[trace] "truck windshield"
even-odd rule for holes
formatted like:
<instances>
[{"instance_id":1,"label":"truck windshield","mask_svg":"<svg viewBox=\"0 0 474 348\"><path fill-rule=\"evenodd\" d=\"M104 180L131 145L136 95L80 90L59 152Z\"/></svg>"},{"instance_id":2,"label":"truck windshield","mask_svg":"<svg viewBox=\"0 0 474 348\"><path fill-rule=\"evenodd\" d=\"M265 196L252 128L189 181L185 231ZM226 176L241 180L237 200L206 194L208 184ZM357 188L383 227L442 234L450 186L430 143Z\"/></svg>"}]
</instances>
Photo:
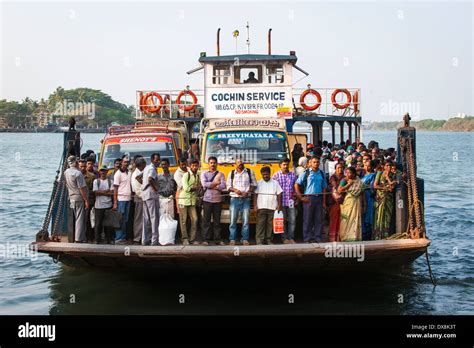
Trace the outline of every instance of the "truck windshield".
<instances>
[{"instance_id":1,"label":"truck windshield","mask_svg":"<svg viewBox=\"0 0 474 348\"><path fill-rule=\"evenodd\" d=\"M246 131L236 131L216 132L208 134L206 143L205 156L206 164L209 157L213 156L217 158L219 163L235 163L235 158L241 158L244 162L253 164L258 163L275 163L288 156L287 153L287 138L284 132L260 131L255 131L250 130Z\"/></svg>"},{"instance_id":2,"label":"truck windshield","mask_svg":"<svg viewBox=\"0 0 474 348\"><path fill-rule=\"evenodd\" d=\"M124 155L128 155L131 160L132 160L134 156L139 155L143 156L149 165L151 156L154 153L158 153L161 155L161 159L167 158L170 162L170 166L176 166L177 163L173 147L173 141L171 137L155 136L138 136L136 137L114 138L107 139L105 144L102 165L107 165L108 168L112 168L114 163L115 159L120 158Z\"/></svg>"}]
</instances>

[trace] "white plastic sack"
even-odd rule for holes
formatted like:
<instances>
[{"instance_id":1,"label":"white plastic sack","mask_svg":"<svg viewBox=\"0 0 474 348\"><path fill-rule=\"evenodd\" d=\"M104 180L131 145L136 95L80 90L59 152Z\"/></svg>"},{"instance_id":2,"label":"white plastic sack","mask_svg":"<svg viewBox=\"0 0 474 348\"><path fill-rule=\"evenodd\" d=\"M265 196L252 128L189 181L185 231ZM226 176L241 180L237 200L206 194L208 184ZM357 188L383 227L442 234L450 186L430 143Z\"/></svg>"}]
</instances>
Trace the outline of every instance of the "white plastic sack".
<instances>
[{"instance_id":1,"label":"white plastic sack","mask_svg":"<svg viewBox=\"0 0 474 348\"><path fill-rule=\"evenodd\" d=\"M91 227L94 228L95 228L95 207L92 207L92 208L89 213L90 215L90 219Z\"/></svg>"},{"instance_id":2,"label":"white plastic sack","mask_svg":"<svg viewBox=\"0 0 474 348\"><path fill-rule=\"evenodd\" d=\"M159 215L161 216L165 214L169 214L173 219L174 217L174 204L173 199L169 198L161 197L159 199Z\"/></svg>"},{"instance_id":3,"label":"white plastic sack","mask_svg":"<svg viewBox=\"0 0 474 348\"><path fill-rule=\"evenodd\" d=\"M175 244L175 238L177 227L178 222L172 218L170 214L166 213L161 215L160 214L159 229L159 244L164 245Z\"/></svg>"}]
</instances>

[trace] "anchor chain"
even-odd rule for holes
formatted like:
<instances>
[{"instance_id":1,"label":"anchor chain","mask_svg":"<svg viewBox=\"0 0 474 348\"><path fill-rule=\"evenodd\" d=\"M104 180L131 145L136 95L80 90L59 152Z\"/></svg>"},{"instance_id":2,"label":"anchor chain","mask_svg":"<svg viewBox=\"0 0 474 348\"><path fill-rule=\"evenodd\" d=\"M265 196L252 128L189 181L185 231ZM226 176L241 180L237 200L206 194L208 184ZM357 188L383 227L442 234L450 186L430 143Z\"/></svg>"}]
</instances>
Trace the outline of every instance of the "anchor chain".
<instances>
[{"instance_id":1,"label":"anchor chain","mask_svg":"<svg viewBox=\"0 0 474 348\"><path fill-rule=\"evenodd\" d=\"M36 242L47 242L49 239L48 227L50 223L52 218L52 214L54 210L54 202L56 202L58 191L59 186L62 175L62 168L64 168L65 158L66 151L64 151L57 171L56 172L56 176L53 184L53 188L51 196L49 202L47 210L43 223L41 230L36 234Z\"/></svg>"},{"instance_id":2,"label":"anchor chain","mask_svg":"<svg viewBox=\"0 0 474 348\"><path fill-rule=\"evenodd\" d=\"M49 236L48 227L51 222L53 212L56 207L55 202L57 202L59 195L59 201L57 213L52 228L52 241L58 241L57 230L58 223L62 221L62 216L61 212L63 207L63 200L65 184L63 174L67 165L67 157L71 151L73 146L73 142L69 141L68 144L65 144L63 152L53 185L52 193L49 201L47 210L42 227L36 235L36 242L46 242L50 240Z\"/></svg>"},{"instance_id":3,"label":"anchor chain","mask_svg":"<svg viewBox=\"0 0 474 348\"><path fill-rule=\"evenodd\" d=\"M403 168L407 171L407 182L405 182L407 189L407 193L409 213L407 231L412 239L416 239L425 237L425 231L423 214L421 210L422 209L422 205L419 199L416 181L416 176L415 161L413 153L412 142L411 137L404 138L400 137L399 141L403 156L401 156ZM414 212L415 218L412 217L412 212Z\"/></svg>"},{"instance_id":4,"label":"anchor chain","mask_svg":"<svg viewBox=\"0 0 474 348\"><path fill-rule=\"evenodd\" d=\"M57 230L58 226L62 226L63 217L62 210L63 212L64 199L65 193L64 195L65 184L63 179L64 177L63 175L65 166L63 166L63 170L61 174L59 185L60 187L59 192L59 200L57 212L52 228L52 240L55 241L60 241L60 238L58 237Z\"/></svg>"},{"instance_id":5,"label":"anchor chain","mask_svg":"<svg viewBox=\"0 0 474 348\"><path fill-rule=\"evenodd\" d=\"M413 228L413 219L410 219L411 230L410 234L413 239L423 238L425 235L425 229L422 223L422 213L420 209L420 204L416 182L416 174L415 163L412 146L411 138L408 138L408 144L407 148L408 152L408 171L409 177L408 177L411 194L412 201L409 206L414 210L416 226Z\"/></svg>"}]
</instances>

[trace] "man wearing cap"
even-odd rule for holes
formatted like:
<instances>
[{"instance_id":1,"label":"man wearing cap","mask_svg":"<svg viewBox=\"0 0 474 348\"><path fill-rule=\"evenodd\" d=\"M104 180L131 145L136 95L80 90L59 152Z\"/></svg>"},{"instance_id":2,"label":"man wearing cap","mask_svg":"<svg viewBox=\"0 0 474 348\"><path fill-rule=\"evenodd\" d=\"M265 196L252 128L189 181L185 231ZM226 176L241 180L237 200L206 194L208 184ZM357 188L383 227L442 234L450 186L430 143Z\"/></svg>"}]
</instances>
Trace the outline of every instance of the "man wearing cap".
<instances>
[{"instance_id":1,"label":"man wearing cap","mask_svg":"<svg viewBox=\"0 0 474 348\"><path fill-rule=\"evenodd\" d=\"M68 191L70 206L73 211L75 225L75 232L74 241L77 243L84 243L86 240L86 210L90 209L88 199L86 183L83 175L78 168L78 162L76 156L69 156L67 160L69 167L64 173L65 180Z\"/></svg>"},{"instance_id":2,"label":"man wearing cap","mask_svg":"<svg viewBox=\"0 0 474 348\"><path fill-rule=\"evenodd\" d=\"M107 177L108 168L104 164L99 171L99 178L94 180L93 185L93 192L95 196L94 211L95 209L95 221L94 232L95 238L94 242L99 245L103 229L105 233L105 240L107 244L111 244L114 239L112 228L103 226L106 211L112 208L112 200L114 193L113 181Z\"/></svg>"}]
</instances>

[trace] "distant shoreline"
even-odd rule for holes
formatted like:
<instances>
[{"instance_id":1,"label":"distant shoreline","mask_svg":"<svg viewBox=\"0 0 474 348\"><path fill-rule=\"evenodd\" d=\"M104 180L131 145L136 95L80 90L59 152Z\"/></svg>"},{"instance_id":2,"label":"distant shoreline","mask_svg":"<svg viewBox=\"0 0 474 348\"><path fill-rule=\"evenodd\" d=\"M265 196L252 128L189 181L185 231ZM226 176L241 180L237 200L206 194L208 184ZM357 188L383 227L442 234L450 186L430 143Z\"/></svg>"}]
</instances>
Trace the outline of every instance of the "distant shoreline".
<instances>
[{"instance_id":1,"label":"distant shoreline","mask_svg":"<svg viewBox=\"0 0 474 348\"><path fill-rule=\"evenodd\" d=\"M415 128L419 131L435 131L458 132L470 132L474 131L474 116L468 116L463 118L451 118L447 120L441 120L425 119L417 121L412 121L410 125ZM395 121L393 122L372 122L368 124L363 125L363 130L374 130L381 131L385 130L390 131L396 130L398 128L403 126L402 122Z\"/></svg>"},{"instance_id":2,"label":"distant shoreline","mask_svg":"<svg viewBox=\"0 0 474 348\"><path fill-rule=\"evenodd\" d=\"M443 133L443 132L450 133L469 133L474 132L474 130L456 130L436 129L421 129L417 127L415 127L418 133L419 132L424 132ZM362 130L365 131L369 131L388 132L392 132L397 131L397 128L390 128L392 129L386 128L379 128L363 127Z\"/></svg>"}]
</instances>

